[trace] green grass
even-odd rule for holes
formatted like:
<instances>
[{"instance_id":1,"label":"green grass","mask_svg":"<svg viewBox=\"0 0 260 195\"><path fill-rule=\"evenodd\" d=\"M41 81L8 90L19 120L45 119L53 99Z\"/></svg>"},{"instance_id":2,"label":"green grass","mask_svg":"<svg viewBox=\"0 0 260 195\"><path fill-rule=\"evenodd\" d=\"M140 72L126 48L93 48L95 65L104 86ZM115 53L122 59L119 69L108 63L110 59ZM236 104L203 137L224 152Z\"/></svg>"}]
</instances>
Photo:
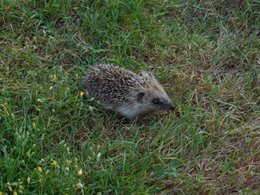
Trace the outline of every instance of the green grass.
<instances>
[{"instance_id":1,"label":"green grass","mask_svg":"<svg viewBox=\"0 0 260 195\"><path fill-rule=\"evenodd\" d=\"M199 1L167 0L163 1L151 0L52 0L1 0L0 6L0 194L158 194L258 194L260 181L259 136L260 121L259 112L259 68L260 64L259 41L259 0L205 0ZM154 72L178 107L178 112L159 112L151 116L151 125L143 126L123 123L116 114L112 114L90 104L85 98L80 96L80 85L83 77L94 63L112 63L137 72L148 70Z\"/></svg>"}]
</instances>

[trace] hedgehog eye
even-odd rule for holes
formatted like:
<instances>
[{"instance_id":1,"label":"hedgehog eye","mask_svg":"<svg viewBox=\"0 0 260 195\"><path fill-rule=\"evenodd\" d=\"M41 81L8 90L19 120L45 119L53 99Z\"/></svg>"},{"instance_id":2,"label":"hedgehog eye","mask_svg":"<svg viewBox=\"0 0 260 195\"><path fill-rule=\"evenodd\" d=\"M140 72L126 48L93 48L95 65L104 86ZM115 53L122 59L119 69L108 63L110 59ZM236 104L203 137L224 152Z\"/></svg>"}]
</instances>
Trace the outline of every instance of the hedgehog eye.
<instances>
[{"instance_id":1,"label":"hedgehog eye","mask_svg":"<svg viewBox=\"0 0 260 195\"><path fill-rule=\"evenodd\" d=\"M153 99L152 102L154 104L160 104L162 102L160 100L156 98L157 99Z\"/></svg>"}]
</instances>

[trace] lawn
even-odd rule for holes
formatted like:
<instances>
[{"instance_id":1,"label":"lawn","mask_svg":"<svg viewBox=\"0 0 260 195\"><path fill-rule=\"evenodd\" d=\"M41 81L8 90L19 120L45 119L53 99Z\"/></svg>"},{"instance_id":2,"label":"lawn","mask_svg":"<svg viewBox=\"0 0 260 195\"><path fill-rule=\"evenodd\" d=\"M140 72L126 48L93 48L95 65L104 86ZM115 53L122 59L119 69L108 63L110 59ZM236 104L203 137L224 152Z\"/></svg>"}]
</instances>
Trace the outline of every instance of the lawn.
<instances>
[{"instance_id":1,"label":"lawn","mask_svg":"<svg viewBox=\"0 0 260 195\"><path fill-rule=\"evenodd\" d=\"M259 35L260 23L259 0L103 0L0 0L0 7L0 194L168 194L260 194L260 117L259 113L260 81L260 49ZM153 72L177 106L177 111L156 112L147 118L151 120L147 125L127 124L115 113L107 112L86 98L81 91L82 78L95 63L109 63L124 67L137 73L144 70Z\"/></svg>"}]
</instances>

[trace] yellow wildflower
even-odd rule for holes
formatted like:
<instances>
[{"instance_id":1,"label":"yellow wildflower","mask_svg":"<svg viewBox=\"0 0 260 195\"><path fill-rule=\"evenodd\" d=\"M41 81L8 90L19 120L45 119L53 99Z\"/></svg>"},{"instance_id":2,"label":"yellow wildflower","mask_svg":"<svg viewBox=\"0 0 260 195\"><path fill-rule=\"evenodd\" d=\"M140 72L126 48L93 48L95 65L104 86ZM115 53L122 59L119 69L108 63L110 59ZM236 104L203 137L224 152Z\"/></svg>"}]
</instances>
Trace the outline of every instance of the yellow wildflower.
<instances>
[{"instance_id":1,"label":"yellow wildflower","mask_svg":"<svg viewBox=\"0 0 260 195\"><path fill-rule=\"evenodd\" d=\"M3 194L0 190L0 195L4 195Z\"/></svg>"},{"instance_id":2,"label":"yellow wildflower","mask_svg":"<svg viewBox=\"0 0 260 195\"><path fill-rule=\"evenodd\" d=\"M57 80L57 75L55 73L52 77L52 78L54 81Z\"/></svg>"},{"instance_id":3,"label":"yellow wildflower","mask_svg":"<svg viewBox=\"0 0 260 195\"><path fill-rule=\"evenodd\" d=\"M54 160L51 164L51 165L56 166L58 163Z\"/></svg>"},{"instance_id":4,"label":"yellow wildflower","mask_svg":"<svg viewBox=\"0 0 260 195\"><path fill-rule=\"evenodd\" d=\"M31 178L28 176L27 178L27 182L30 183Z\"/></svg>"},{"instance_id":5,"label":"yellow wildflower","mask_svg":"<svg viewBox=\"0 0 260 195\"><path fill-rule=\"evenodd\" d=\"M15 190L13 193L13 195L17 195L18 194Z\"/></svg>"},{"instance_id":6,"label":"yellow wildflower","mask_svg":"<svg viewBox=\"0 0 260 195\"><path fill-rule=\"evenodd\" d=\"M80 93L80 96L83 96L84 94L84 92L82 90Z\"/></svg>"},{"instance_id":7,"label":"yellow wildflower","mask_svg":"<svg viewBox=\"0 0 260 195\"><path fill-rule=\"evenodd\" d=\"M36 125L36 123L34 122L32 124L34 128Z\"/></svg>"},{"instance_id":8,"label":"yellow wildflower","mask_svg":"<svg viewBox=\"0 0 260 195\"><path fill-rule=\"evenodd\" d=\"M37 168L38 172L42 172L42 168L38 166Z\"/></svg>"},{"instance_id":9,"label":"yellow wildflower","mask_svg":"<svg viewBox=\"0 0 260 195\"><path fill-rule=\"evenodd\" d=\"M82 188L83 186L80 182L75 185L79 188Z\"/></svg>"},{"instance_id":10,"label":"yellow wildflower","mask_svg":"<svg viewBox=\"0 0 260 195\"><path fill-rule=\"evenodd\" d=\"M78 175L79 177L83 175L82 169L80 169L78 173Z\"/></svg>"},{"instance_id":11,"label":"yellow wildflower","mask_svg":"<svg viewBox=\"0 0 260 195\"><path fill-rule=\"evenodd\" d=\"M43 181L41 177L39 180L38 178L38 182L41 183L43 183L41 182Z\"/></svg>"},{"instance_id":12,"label":"yellow wildflower","mask_svg":"<svg viewBox=\"0 0 260 195\"><path fill-rule=\"evenodd\" d=\"M76 78L80 77L78 76L80 75L76 74Z\"/></svg>"}]
</instances>

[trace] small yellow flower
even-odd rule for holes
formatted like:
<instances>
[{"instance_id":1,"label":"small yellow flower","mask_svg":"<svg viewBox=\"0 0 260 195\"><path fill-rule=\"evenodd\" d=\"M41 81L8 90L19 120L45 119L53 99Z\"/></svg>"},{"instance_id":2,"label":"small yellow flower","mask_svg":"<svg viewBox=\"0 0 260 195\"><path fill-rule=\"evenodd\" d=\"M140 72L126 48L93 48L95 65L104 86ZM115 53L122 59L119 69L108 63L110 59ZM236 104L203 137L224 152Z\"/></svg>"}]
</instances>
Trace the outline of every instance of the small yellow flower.
<instances>
[{"instance_id":1,"label":"small yellow flower","mask_svg":"<svg viewBox=\"0 0 260 195\"><path fill-rule=\"evenodd\" d=\"M65 167L65 170L68 171L69 171L69 167Z\"/></svg>"},{"instance_id":2,"label":"small yellow flower","mask_svg":"<svg viewBox=\"0 0 260 195\"><path fill-rule=\"evenodd\" d=\"M45 173L48 174L50 171L48 168Z\"/></svg>"},{"instance_id":3,"label":"small yellow flower","mask_svg":"<svg viewBox=\"0 0 260 195\"><path fill-rule=\"evenodd\" d=\"M52 78L54 81L57 80L57 75L55 73L52 77Z\"/></svg>"},{"instance_id":4,"label":"small yellow flower","mask_svg":"<svg viewBox=\"0 0 260 195\"><path fill-rule=\"evenodd\" d=\"M38 172L42 172L42 168L38 166L37 168Z\"/></svg>"},{"instance_id":5,"label":"small yellow flower","mask_svg":"<svg viewBox=\"0 0 260 195\"><path fill-rule=\"evenodd\" d=\"M42 178L38 179L39 184L40 183L44 182L43 181Z\"/></svg>"},{"instance_id":6,"label":"small yellow flower","mask_svg":"<svg viewBox=\"0 0 260 195\"><path fill-rule=\"evenodd\" d=\"M3 194L0 190L0 195L4 195Z\"/></svg>"},{"instance_id":7,"label":"small yellow flower","mask_svg":"<svg viewBox=\"0 0 260 195\"><path fill-rule=\"evenodd\" d=\"M17 195L18 194L15 190L13 193L13 195Z\"/></svg>"},{"instance_id":8,"label":"small yellow flower","mask_svg":"<svg viewBox=\"0 0 260 195\"><path fill-rule=\"evenodd\" d=\"M80 77L78 76L80 75L76 74L76 78Z\"/></svg>"},{"instance_id":9,"label":"small yellow flower","mask_svg":"<svg viewBox=\"0 0 260 195\"><path fill-rule=\"evenodd\" d=\"M83 175L82 169L80 169L78 173L78 175L79 177Z\"/></svg>"},{"instance_id":10,"label":"small yellow flower","mask_svg":"<svg viewBox=\"0 0 260 195\"><path fill-rule=\"evenodd\" d=\"M36 123L34 122L32 123L33 127L36 127Z\"/></svg>"},{"instance_id":11,"label":"small yellow flower","mask_svg":"<svg viewBox=\"0 0 260 195\"><path fill-rule=\"evenodd\" d=\"M84 94L84 92L82 90L80 93L80 96L83 96Z\"/></svg>"},{"instance_id":12,"label":"small yellow flower","mask_svg":"<svg viewBox=\"0 0 260 195\"><path fill-rule=\"evenodd\" d=\"M31 178L28 176L27 178L27 182L30 183Z\"/></svg>"},{"instance_id":13,"label":"small yellow flower","mask_svg":"<svg viewBox=\"0 0 260 195\"><path fill-rule=\"evenodd\" d=\"M54 160L51 164L51 165L56 166L58 163Z\"/></svg>"},{"instance_id":14,"label":"small yellow flower","mask_svg":"<svg viewBox=\"0 0 260 195\"><path fill-rule=\"evenodd\" d=\"M28 151L27 153L26 151L26 156L30 156L30 151Z\"/></svg>"},{"instance_id":15,"label":"small yellow flower","mask_svg":"<svg viewBox=\"0 0 260 195\"><path fill-rule=\"evenodd\" d=\"M80 182L76 184L76 187L80 188L84 187L83 186Z\"/></svg>"}]
</instances>

